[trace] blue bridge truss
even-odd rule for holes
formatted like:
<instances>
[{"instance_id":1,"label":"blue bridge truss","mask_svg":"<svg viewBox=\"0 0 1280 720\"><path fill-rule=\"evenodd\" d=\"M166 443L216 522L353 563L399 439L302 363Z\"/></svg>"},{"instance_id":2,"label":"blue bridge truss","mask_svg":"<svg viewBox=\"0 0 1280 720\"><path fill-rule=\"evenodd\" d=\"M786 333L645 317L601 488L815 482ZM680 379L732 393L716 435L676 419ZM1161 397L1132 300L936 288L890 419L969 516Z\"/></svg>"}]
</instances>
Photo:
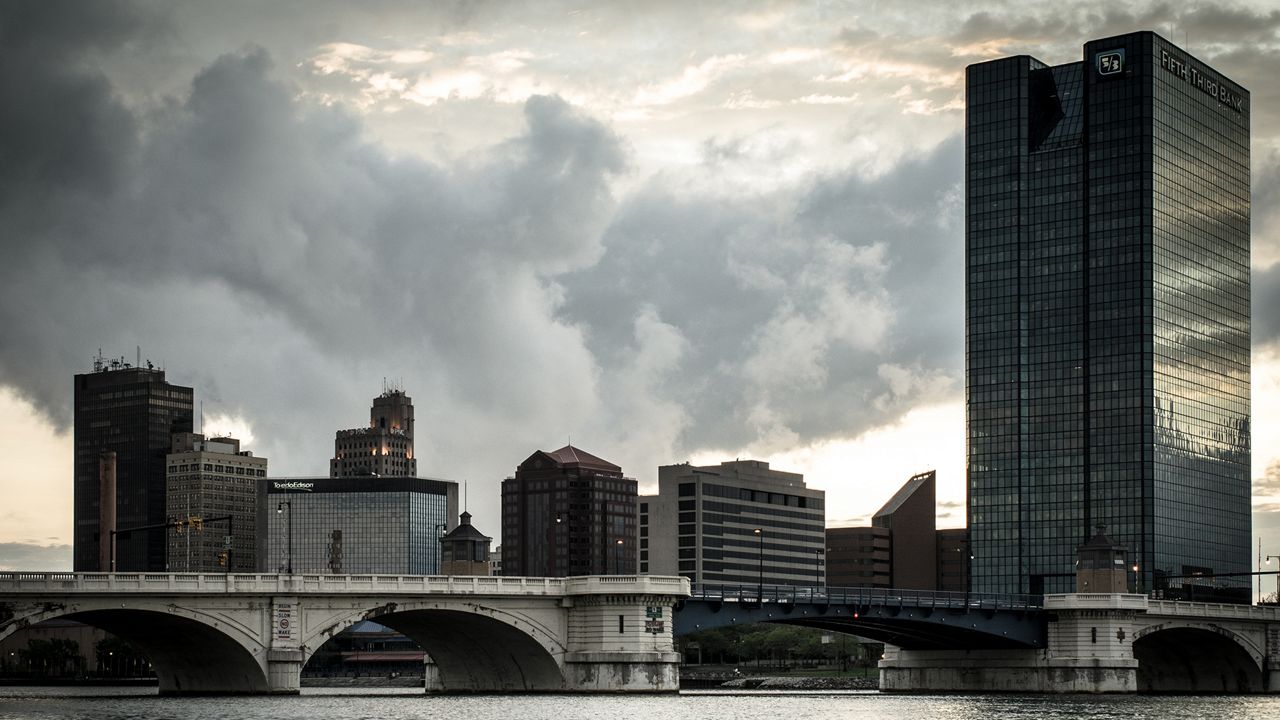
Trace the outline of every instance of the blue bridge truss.
<instances>
[{"instance_id":1,"label":"blue bridge truss","mask_svg":"<svg viewBox=\"0 0 1280 720\"><path fill-rule=\"evenodd\" d=\"M672 622L676 636L729 626L766 622L796 625L852 634L909 649L971 649L1038 648L1045 647L1047 616L1043 609L1041 596L940 592L875 588L854 588L759 585L694 585L691 597L678 606Z\"/></svg>"}]
</instances>

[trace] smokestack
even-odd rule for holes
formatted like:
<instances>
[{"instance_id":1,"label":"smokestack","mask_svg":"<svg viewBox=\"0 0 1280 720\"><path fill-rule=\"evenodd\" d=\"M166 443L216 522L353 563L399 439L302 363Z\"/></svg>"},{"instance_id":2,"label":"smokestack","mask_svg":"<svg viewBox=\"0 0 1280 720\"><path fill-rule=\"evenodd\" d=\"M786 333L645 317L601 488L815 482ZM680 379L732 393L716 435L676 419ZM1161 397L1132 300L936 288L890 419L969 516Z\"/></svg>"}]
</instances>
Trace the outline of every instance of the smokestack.
<instances>
[{"instance_id":1,"label":"smokestack","mask_svg":"<svg viewBox=\"0 0 1280 720\"><path fill-rule=\"evenodd\" d=\"M116 529L116 452L106 451L99 456L99 474L100 486L99 509L99 572L112 572L112 534Z\"/></svg>"}]
</instances>

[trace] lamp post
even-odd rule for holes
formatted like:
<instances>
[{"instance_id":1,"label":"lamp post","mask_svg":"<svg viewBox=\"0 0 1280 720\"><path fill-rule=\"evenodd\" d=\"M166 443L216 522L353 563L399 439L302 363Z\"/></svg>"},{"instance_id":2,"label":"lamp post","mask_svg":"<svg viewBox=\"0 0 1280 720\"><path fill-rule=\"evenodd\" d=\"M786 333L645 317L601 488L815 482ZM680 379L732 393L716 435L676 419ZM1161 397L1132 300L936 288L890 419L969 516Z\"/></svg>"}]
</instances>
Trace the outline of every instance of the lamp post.
<instances>
[{"instance_id":1,"label":"lamp post","mask_svg":"<svg viewBox=\"0 0 1280 720\"><path fill-rule=\"evenodd\" d=\"M823 554L823 548L815 548L815 588L819 588L822 587L821 574L821 562Z\"/></svg>"},{"instance_id":2,"label":"lamp post","mask_svg":"<svg viewBox=\"0 0 1280 720\"><path fill-rule=\"evenodd\" d=\"M1276 581L1277 584L1276 599L1277 604L1280 604L1280 574L1278 574ZM1270 566L1272 558L1280 560L1280 556L1276 555L1269 555L1265 556L1265 564ZM1258 582L1261 589L1261 577Z\"/></svg>"},{"instance_id":3,"label":"lamp post","mask_svg":"<svg viewBox=\"0 0 1280 720\"><path fill-rule=\"evenodd\" d=\"M764 533L763 528L754 528L753 533L759 537L759 556L758 569L759 573L758 586L758 601L763 604L763 547Z\"/></svg>"},{"instance_id":4,"label":"lamp post","mask_svg":"<svg viewBox=\"0 0 1280 720\"><path fill-rule=\"evenodd\" d=\"M620 538L615 541L615 575L622 575L621 561L622 551L624 543L623 539Z\"/></svg>"},{"instance_id":5,"label":"lamp post","mask_svg":"<svg viewBox=\"0 0 1280 720\"><path fill-rule=\"evenodd\" d=\"M277 511L278 516L287 508L288 509L287 520L287 552L286 573L291 575L293 574L292 559L292 514L291 501L286 500L278 502Z\"/></svg>"},{"instance_id":6,"label":"lamp post","mask_svg":"<svg viewBox=\"0 0 1280 720\"><path fill-rule=\"evenodd\" d=\"M438 575L443 575L443 546L442 541L447 528L447 524L436 524L435 528L437 536L437 557L438 561L436 570Z\"/></svg>"},{"instance_id":7,"label":"lamp post","mask_svg":"<svg viewBox=\"0 0 1280 720\"><path fill-rule=\"evenodd\" d=\"M554 576L554 568L555 552L558 547L559 535L559 528L563 521L562 513L556 513L554 517L554 522L547 525L546 562L546 568L545 575L549 577ZM607 564L607 557L605 561Z\"/></svg>"}]
</instances>

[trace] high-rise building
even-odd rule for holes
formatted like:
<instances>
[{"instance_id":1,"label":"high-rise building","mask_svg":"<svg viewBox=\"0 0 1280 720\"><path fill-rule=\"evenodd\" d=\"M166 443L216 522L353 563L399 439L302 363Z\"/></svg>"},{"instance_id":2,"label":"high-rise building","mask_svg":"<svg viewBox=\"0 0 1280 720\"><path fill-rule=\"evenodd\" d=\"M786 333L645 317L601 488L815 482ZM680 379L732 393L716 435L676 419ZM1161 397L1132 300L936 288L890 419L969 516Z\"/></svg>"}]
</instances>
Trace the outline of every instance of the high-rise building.
<instances>
[{"instance_id":1,"label":"high-rise building","mask_svg":"<svg viewBox=\"0 0 1280 720\"><path fill-rule=\"evenodd\" d=\"M615 574L630 575L636 572L636 515L637 481L624 476L620 467L568 444L556 451L536 451L518 466L514 475L502 481L502 572L509 576L546 576L553 577Z\"/></svg>"},{"instance_id":2,"label":"high-rise building","mask_svg":"<svg viewBox=\"0 0 1280 720\"><path fill-rule=\"evenodd\" d=\"M99 571L99 542L111 542L109 537L100 537L100 482L99 459L104 452L116 453L116 528L121 529L165 524L166 518L165 485L165 457L171 446L171 434L193 430L193 388L168 384L164 372L150 364L136 367L122 360L107 360L97 357L92 372L74 376L74 497L73 566L75 571ZM166 570L166 534L164 529L117 535L115 552L116 570L162 572Z\"/></svg>"},{"instance_id":3,"label":"high-rise building","mask_svg":"<svg viewBox=\"0 0 1280 720\"><path fill-rule=\"evenodd\" d=\"M825 492L805 486L803 475L771 469L766 461L736 460L713 466L672 465L658 467L658 493L640 498L640 572L658 575L683 575L695 583L758 585L822 585L825 574Z\"/></svg>"},{"instance_id":4,"label":"high-rise building","mask_svg":"<svg viewBox=\"0 0 1280 720\"><path fill-rule=\"evenodd\" d=\"M450 481L411 477L260 478L257 532L261 550L259 570L274 573L439 575L441 568L441 537L456 523L458 503L458 483Z\"/></svg>"},{"instance_id":5,"label":"high-rise building","mask_svg":"<svg viewBox=\"0 0 1280 720\"><path fill-rule=\"evenodd\" d=\"M334 478L358 476L417 476L417 466L414 454L414 420L412 400L400 388L390 388L372 401L369 427L336 431L334 455L330 463L330 476Z\"/></svg>"},{"instance_id":6,"label":"high-rise building","mask_svg":"<svg viewBox=\"0 0 1280 720\"><path fill-rule=\"evenodd\" d=\"M1220 72L1151 31L1088 41L1081 61L1051 66L1025 55L994 60L967 68L966 196L968 495L973 591L1071 592L1077 549L1101 524L1139 566L1138 586L1159 588L1171 575L1247 573L1250 559L1250 178L1249 93ZM1219 584L1247 591L1250 579L1222 577Z\"/></svg>"},{"instance_id":7,"label":"high-rise building","mask_svg":"<svg viewBox=\"0 0 1280 720\"><path fill-rule=\"evenodd\" d=\"M254 572L258 571L256 537L258 479L267 476L267 459L240 449L240 441L230 437L208 438L196 433L178 433L172 436L172 450L166 459L166 493L167 517L177 519L199 518L197 527L185 526L178 532L168 532L168 568L170 572Z\"/></svg>"},{"instance_id":8,"label":"high-rise building","mask_svg":"<svg viewBox=\"0 0 1280 720\"><path fill-rule=\"evenodd\" d=\"M936 472L928 471L911 477L872 518L872 526L889 530L891 546L891 587L903 589L936 590Z\"/></svg>"}]
</instances>

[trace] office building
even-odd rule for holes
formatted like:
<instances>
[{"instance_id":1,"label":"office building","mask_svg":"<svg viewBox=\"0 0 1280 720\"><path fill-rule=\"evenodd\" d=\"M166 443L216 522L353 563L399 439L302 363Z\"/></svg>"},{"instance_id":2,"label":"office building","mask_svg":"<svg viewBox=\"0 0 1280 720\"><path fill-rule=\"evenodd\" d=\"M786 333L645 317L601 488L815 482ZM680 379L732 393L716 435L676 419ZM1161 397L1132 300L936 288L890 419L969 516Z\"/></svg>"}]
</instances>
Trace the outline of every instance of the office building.
<instances>
[{"instance_id":1,"label":"office building","mask_svg":"<svg viewBox=\"0 0 1280 720\"><path fill-rule=\"evenodd\" d=\"M548 576L552 577L615 574L631 575L636 573L636 515L637 481L624 476L621 467L567 444L555 452L537 451L520 464L513 475L502 482L502 565L504 574L510 576Z\"/></svg>"},{"instance_id":2,"label":"office building","mask_svg":"<svg viewBox=\"0 0 1280 720\"><path fill-rule=\"evenodd\" d=\"M695 583L767 585L817 585L823 583L825 570L825 492L806 487L802 474L774 470L764 461L736 460L713 466L672 465L658 467L658 493L640 498L640 571L652 575L683 575Z\"/></svg>"},{"instance_id":3,"label":"office building","mask_svg":"<svg viewBox=\"0 0 1280 720\"><path fill-rule=\"evenodd\" d=\"M1074 589L1076 550L1099 524L1139 565L1139 586L1158 588L1178 575L1242 573L1250 571L1250 94L1221 73L1153 32L1140 32L1087 42L1081 61L1052 66L1025 55L971 65L967 71L966 148L966 369L968 448L968 498L974 592L1069 592ZM1236 587L1247 600L1249 578L1219 577L1220 587Z\"/></svg>"},{"instance_id":4,"label":"office building","mask_svg":"<svg viewBox=\"0 0 1280 720\"><path fill-rule=\"evenodd\" d=\"M936 530L936 472L928 471L910 477L873 516L871 526L834 528L827 529L828 579L829 585L844 587L878 587L923 590L964 591L968 566L967 532L965 528Z\"/></svg>"},{"instance_id":5,"label":"office building","mask_svg":"<svg viewBox=\"0 0 1280 720\"><path fill-rule=\"evenodd\" d=\"M177 433L172 436L171 452L166 458L166 493L167 517L189 521L181 530L166 532L169 572L256 572L258 568L256 538L258 479L267 477L267 459L240 449L240 441L230 437L210 438L194 433ZM190 524L193 518L197 519L195 528Z\"/></svg>"},{"instance_id":6,"label":"office building","mask_svg":"<svg viewBox=\"0 0 1280 720\"><path fill-rule=\"evenodd\" d=\"M869 526L828 528L826 532L826 584L833 587L870 587L887 588L892 587L892 561L890 532L888 528Z\"/></svg>"},{"instance_id":7,"label":"office building","mask_svg":"<svg viewBox=\"0 0 1280 720\"><path fill-rule=\"evenodd\" d=\"M361 476L417 476L417 465L414 453L414 420L412 400L400 388L388 388L372 402L368 427L336 431L334 455L330 463L330 476L334 478Z\"/></svg>"},{"instance_id":8,"label":"office building","mask_svg":"<svg viewBox=\"0 0 1280 720\"><path fill-rule=\"evenodd\" d=\"M260 547L265 549L259 560L260 571L318 574L381 574L440 575L440 538L453 524L458 505L458 484L451 481L409 477L267 478L259 480L258 534Z\"/></svg>"},{"instance_id":9,"label":"office building","mask_svg":"<svg viewBox=\"0 0 1280 720\"><path fill-rule=\"evenodd\" d=\"M945 592L965 592L968 588L970 554L967 528L954 528L936 530L936 564L937 572L936 589Z\"/></svg>"},{"instance_id":10,"label":"office building","mask_svg":"<svg viewBox=\"0 0 1280 720\"><path fill-rule=\"evenodd\" d=\"M872 525L889 531L891 550L891 587L903 589L936 590L936 472L928 471L911 477L872 518Z\"/></svg>"},{"instance_id":11,"label":"office building","mask_svg":"<svg viewBox=\"0 0 1280 720\"><path fill-rule=\"evenodd\" d=\"M165 456L170 450L172 433L193 431L193 389L168 383L164 372L148 363L136 366L121 360L106 360L99 355L94 362L92 372L74 376L74 493L73 568L80 573L100 569L100 540L109 545L109 534L100 532L100 458L107 452L115 452L115 521L117 529L165 524L166 520L165 484L166 474ZM115 553L117 571L166 571L166 537L163 528L117 535Z\"/></svg>"}]
</instances>

